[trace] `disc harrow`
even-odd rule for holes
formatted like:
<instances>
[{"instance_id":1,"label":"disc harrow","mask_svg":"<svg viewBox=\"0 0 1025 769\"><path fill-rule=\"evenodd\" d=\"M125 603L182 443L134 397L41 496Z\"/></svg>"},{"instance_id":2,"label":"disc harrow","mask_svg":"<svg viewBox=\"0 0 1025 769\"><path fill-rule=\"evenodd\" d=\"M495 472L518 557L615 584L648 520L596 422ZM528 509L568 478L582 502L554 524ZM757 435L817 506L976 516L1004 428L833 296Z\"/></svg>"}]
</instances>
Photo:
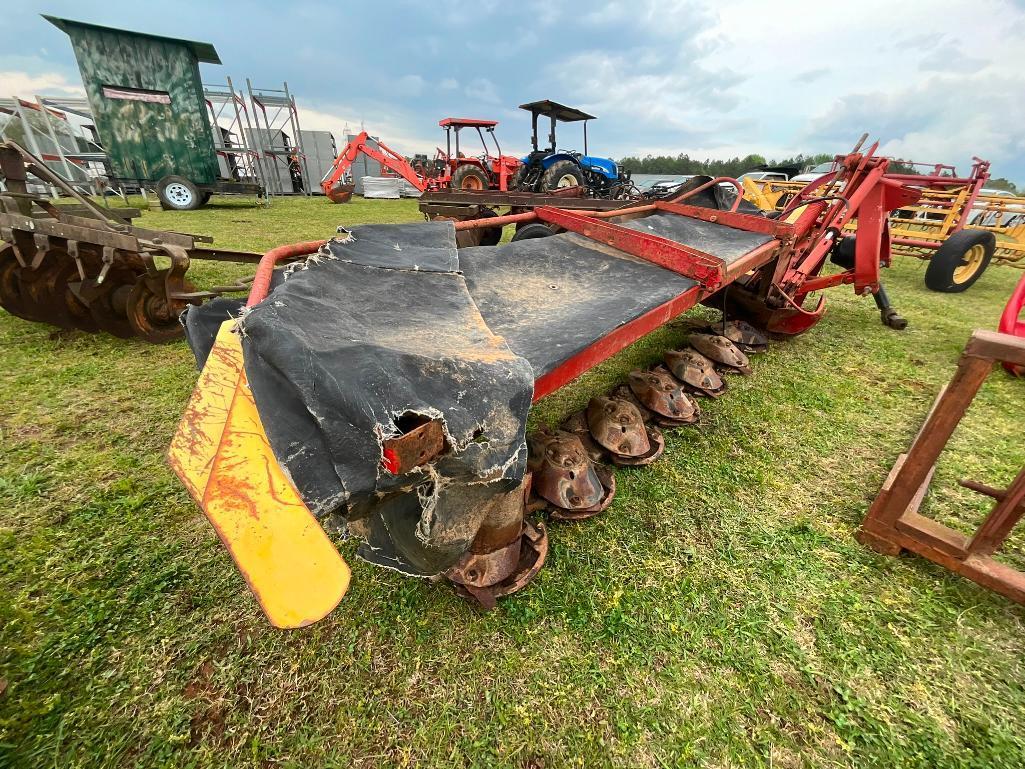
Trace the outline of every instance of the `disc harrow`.
<instances>
[{"instance_id":1,"label":"disc harrow","mask_svg":"<svg viewBox=\"0 0 1025 769\"><path fill-rule=\"evenodd\" d=\"M180 339L184 333L178 318L185 308L226 293L249 291L247 282L200 291L184 277L193 259L246 262L258 262L259 254L199 248L196 243L212 241L208 237L140 228L129 223L132 210L102 208L66 184L40 160L14 142L0 143L0 173L6 188L0 195L0 306L13 315L29 321L88 332L102 332L123 338L138 338L154 344ZM28 191L33 179L58 188L76 203L59 205Z\"/></svg>"}]
</instances>

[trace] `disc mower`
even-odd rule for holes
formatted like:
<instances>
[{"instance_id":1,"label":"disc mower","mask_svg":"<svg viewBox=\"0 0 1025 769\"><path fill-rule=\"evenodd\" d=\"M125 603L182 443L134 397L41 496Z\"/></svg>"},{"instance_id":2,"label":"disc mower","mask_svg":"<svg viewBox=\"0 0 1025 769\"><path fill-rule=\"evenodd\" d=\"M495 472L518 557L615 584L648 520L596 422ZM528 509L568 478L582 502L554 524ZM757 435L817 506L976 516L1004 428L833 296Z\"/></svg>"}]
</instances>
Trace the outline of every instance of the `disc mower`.
<instances>
[{"instance_id":1,"label":"disc mower","mask_svg":"<svg viewBox=\"0 0 1025 769\"><path fill-rule=\"evenodd\" d=\"M549 557L548 521L576 521L608 513L616 489L614 467L649 465L665 452L664 430L701 429L701 399L728 395L730 376L752 374L749 356L764 350L770 338L802 334L823 318L825 298L812 292L847 283L860 295L880 291L880 267L889 261L885 213L911 203L918 193L884 177L887 165L872 148L837 157L835 179L845 191L827 198L804 195L779 219L738 211L740 184L728 179L694 179L674 198L601 213L541 206L529 212L481 220L353 227L328 240L279 247L264 255L246 305L232 321L198 306L186 311L189 340L204 366L169 451L169 462L210 520L271 623L282 628L306 625L330 613L346 591L351 573L327 533L343 531L359 539L359 557L405 574L449 581L458 593L486 608L528 584ZM584 410L558 425L525 435L529 406L702 301L725 314L649 370L636 370L611 393L596 393ZM514 223L545 223L549 234L497 246L456 248L456 232ZM857 219L862 232L850 269L823 273L842 227ZM725 208L712 190L724 181L739 188L735 201ZM301 254L310 258L283 271L274 265Z\"/></svg>"}]
</instances>

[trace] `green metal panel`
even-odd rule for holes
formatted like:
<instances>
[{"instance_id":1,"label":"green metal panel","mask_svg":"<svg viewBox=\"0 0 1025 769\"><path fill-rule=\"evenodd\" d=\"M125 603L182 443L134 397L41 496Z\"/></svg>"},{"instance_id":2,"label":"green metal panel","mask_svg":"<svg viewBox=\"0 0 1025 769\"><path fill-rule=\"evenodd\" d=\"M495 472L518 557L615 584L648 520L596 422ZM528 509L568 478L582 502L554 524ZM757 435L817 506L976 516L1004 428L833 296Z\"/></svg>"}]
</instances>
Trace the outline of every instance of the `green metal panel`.
<instances>
[{"instance_id":1,"label":"green metal panel","mask_svg":"<svg viewBox=\"0 0 1025 769\"><path fill-rule=\"evenodd\" d=\"M218 166L199 71L197 50L205 61L218 61L213 46L46 17L70 36L99 135L108 154L115 176L155 182L167 175L179 175L199 184L211 184L218 178ZM104 87L131 91L167 93L170 104L110 97L104 94Z\"/></svg>"}]
</instances>

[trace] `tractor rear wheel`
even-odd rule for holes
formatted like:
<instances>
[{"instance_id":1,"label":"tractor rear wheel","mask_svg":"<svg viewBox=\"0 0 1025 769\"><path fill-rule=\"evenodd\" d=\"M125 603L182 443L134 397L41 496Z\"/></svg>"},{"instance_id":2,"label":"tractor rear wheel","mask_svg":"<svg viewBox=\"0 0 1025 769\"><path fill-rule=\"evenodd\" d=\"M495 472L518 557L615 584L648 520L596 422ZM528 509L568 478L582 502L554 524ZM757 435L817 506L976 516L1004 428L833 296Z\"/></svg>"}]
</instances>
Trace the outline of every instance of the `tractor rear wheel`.
<instances>
[{"instance_id":1,"label":"tractor rear wheel","mask_svg":"<svg viewBox=\"0 0 1025 769\"><path fill-rule=\"evenodd\" d=\"M568 160L563 160L555 163L546 170L541 180L541 189L546 192L562 188L577 186L587 187L583 170L576 164Z\"/></svg>"},{"instance_id":2,"label":"tractor rear wheel","mask_svg":"<svg viewBox=\"0 0 1025 769\"><path fill-rule=\"evenodd\" d=\"M933 291L948 293L956 293L966 291L981 276L988 266L994 252L996 240L992 233L981 230L962 230L950 236L931 257L924 278L926 286Z\"/></svg>"},{"instance_id":3,"label":"tractor rear wheel","mask_svg":"<svg viewBox=\"0 0 1025 769\"><path fill-rule=\"evenodd\" d=\"M523 184L527 171L527 165L521 165L516 171L510 179L508 186L509 191L528 191L522 189Z\"/></svg>"},{"instance_id":4,"label":"tractor rear wheel","mask_svg":"<svg viewBox=\"0 0 1025 769\"><path fill-rule=\"evenodd\" d=\"M200 191L194 183L180 176L170 175L159 180L157 187L157 193L162 208L172 210L193 210L200 207L204 202Z\"/></svg>"},{"instance_id":5,"label":"tractor rear wheel","mask_svg":"<svg viewBox=\"0 0 1025 769\"><path fill-rule=\"evenodd\" d=\"M483 169L475 165L469 164L465 164L458 167L453 174L451 180L451 188L465 190L486 190L490 188L490 181Z\"/></svg>"}]
</instances>

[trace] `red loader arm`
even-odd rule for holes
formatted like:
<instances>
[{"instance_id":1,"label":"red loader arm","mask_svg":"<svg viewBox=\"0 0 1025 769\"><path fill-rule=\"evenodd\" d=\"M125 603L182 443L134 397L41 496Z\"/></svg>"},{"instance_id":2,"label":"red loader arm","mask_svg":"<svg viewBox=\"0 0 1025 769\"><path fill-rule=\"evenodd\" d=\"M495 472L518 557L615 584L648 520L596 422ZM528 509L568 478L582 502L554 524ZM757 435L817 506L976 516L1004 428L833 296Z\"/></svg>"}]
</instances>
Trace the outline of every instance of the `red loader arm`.
<instances>
[{"instance_id":1,"label":"red loader arm","mask_svg":"<svg viewBox=\"0 0 1025 769\"><path fill-rule=\"evenodd\" d=\"M405 158L392 150L381 142L376 142L376 147L370 145L368 132L363 131L351 141L336 157L329 172L321 182L322 190L326 196L334 186L340 182L353 163L361 153L380 163L384 167L391 170L399 175L420 191L424 191L427 186L426 179L417 174Z\"/></svg>"}]
</instances>

